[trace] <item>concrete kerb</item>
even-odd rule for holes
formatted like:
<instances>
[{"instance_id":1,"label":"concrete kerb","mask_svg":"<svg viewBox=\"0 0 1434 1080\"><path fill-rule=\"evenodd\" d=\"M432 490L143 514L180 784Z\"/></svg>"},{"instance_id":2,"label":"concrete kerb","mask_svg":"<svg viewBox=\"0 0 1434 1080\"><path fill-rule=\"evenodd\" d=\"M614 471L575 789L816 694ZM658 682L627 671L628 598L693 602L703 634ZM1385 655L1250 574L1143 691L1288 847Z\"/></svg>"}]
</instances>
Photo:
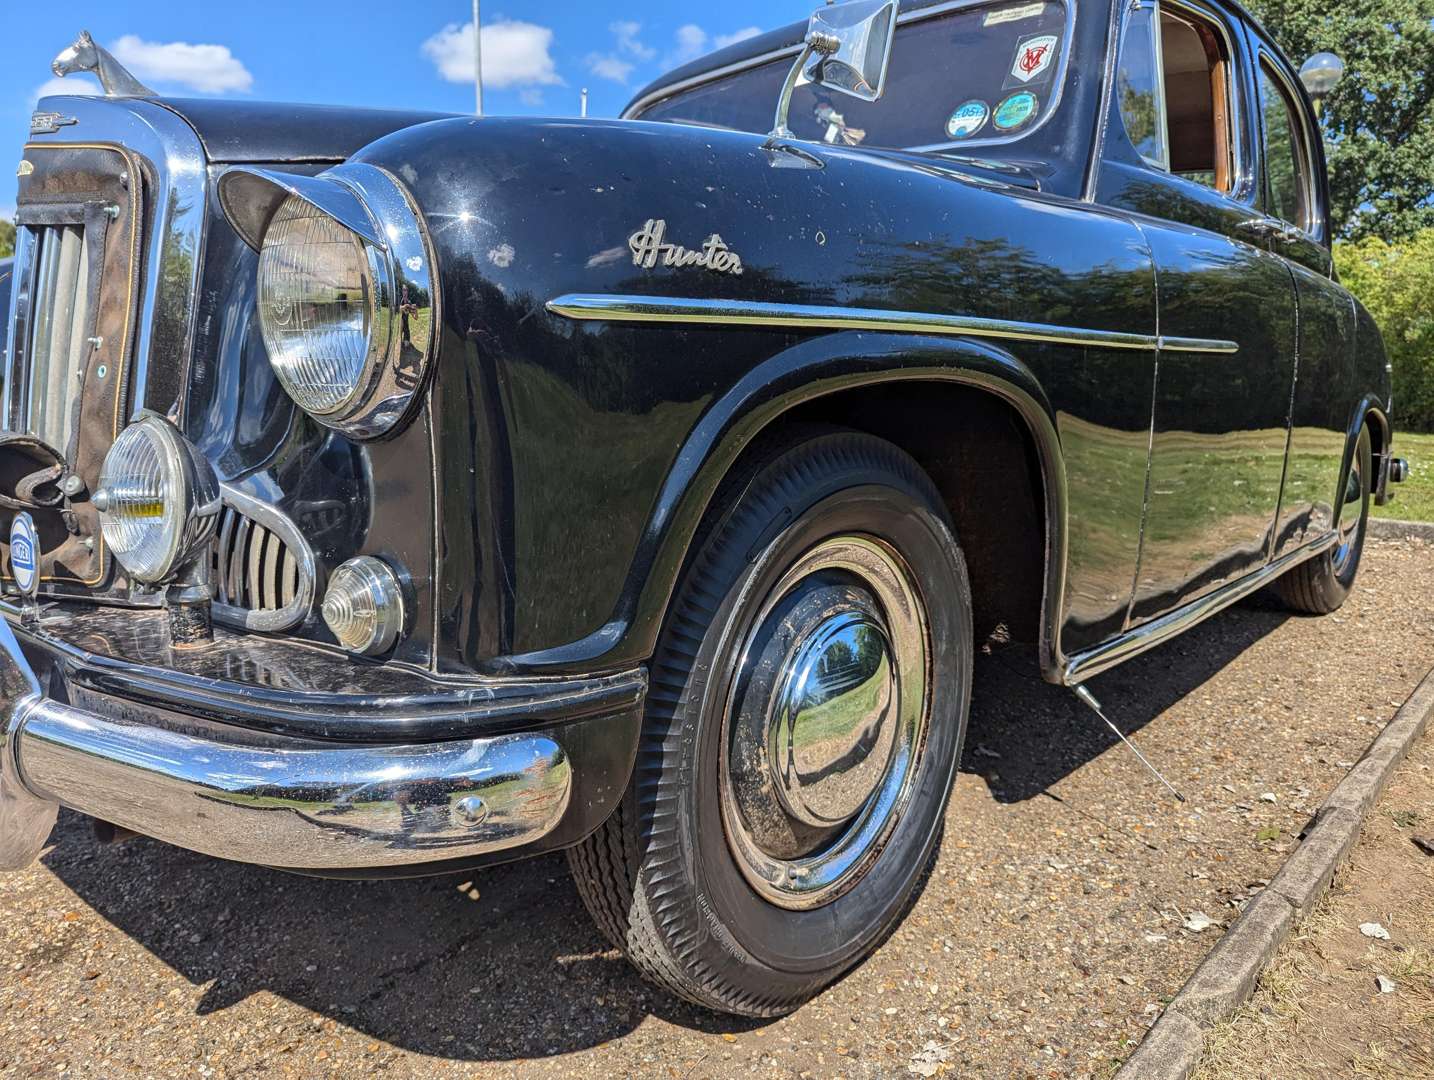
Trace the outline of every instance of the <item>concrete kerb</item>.
<instances>
[{"instance_id":1,"label":"concrete kerb","mask_svg":"<svg viewBox=\"0 0 1434 1080\"><path fill-rule=\"evenodd\" d=\"M1260 975L1294 927L1300 923L1329 888L1336 872L1357 842L1363 822L1414 743L1425 732L1434 713L1434 671L1430 672L1324 803L1294 850L1266 888L1247 904L1243 912L1185 984L1116 1075L1116 1080L1185 1080L1193 1073L1203 1052L1206 1029L1229 1018L1253 993Z\"/></svg>"}]
</instances>

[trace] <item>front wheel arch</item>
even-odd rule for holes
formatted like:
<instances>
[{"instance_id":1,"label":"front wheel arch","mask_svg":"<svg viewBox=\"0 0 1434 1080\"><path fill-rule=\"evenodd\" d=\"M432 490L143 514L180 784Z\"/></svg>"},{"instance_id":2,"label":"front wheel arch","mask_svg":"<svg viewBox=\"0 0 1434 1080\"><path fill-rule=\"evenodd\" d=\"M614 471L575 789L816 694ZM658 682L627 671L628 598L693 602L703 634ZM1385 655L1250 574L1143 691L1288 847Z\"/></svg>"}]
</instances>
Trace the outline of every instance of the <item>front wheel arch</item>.
<instances>
[{"instance_id":1,"label":"front wheel arch","mask_svg":"<svg viewBox=\"0 0 1434 1080\"><path fill-rule=\"evenodd\" d=\"M852 404L872 395L898 390L966 393L1015 419L1034 461L1035 491L1040 533L1037 633L1042 673L1057 681L1063 660L1058 642L1066 571L1068 506L1065 464L1051 404L1031 370L1011 353L983 342L900 335L841 332L805 341L763 363L709 409L683 446L661 492L645 535L659 540L649 553L639 552L632 570L637 601L628 629L640 642L645 657L655 645L658 625L712 498L749 449L788 426L817 422L867 430L911 451L892 430L874 431L853 417Z\"/></svg>"}]
</instances>

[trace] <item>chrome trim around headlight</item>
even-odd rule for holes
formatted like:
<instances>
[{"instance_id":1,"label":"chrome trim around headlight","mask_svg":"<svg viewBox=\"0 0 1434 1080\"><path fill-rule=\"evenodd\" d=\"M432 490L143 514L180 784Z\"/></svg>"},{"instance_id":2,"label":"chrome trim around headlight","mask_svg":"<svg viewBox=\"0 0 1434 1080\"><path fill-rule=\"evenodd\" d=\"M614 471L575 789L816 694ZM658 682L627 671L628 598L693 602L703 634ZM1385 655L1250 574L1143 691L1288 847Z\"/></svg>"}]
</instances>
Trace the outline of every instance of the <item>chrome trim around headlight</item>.
<instances>
[{"instance_id":1,"label":"chrome trim around headlight","mask_svg":"<svg viewBox=\"0 0 1434 1080\"><path fill-rule=\"evenodd\" d=\"M433 253L421 213L404 186L385 170L363 163L347 163L310 177L245 166L230 167L219 180L220 201L231 224L249 246L262 251L264 236L280 206L290 197L302 199L358 236L381 271L376 285L380 311L387 316L385 340L373 339L359 390L333 413L311 413L318 422L356 439L373 439L393 431L408 415L421 387L434 350L439 303Z\"/></svg>"}]
</instances>

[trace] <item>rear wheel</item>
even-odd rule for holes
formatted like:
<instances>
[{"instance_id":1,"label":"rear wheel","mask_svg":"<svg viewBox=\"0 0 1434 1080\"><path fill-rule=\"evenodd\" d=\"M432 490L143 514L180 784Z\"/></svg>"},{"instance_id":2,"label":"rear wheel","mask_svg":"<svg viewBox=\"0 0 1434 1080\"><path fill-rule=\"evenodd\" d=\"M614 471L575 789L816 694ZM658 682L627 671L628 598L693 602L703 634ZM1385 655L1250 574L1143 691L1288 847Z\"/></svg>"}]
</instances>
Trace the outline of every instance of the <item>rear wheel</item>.
<instances>
[{"instance_id":1,"label":"rear wheel","mask_svg":"<svg viewBox=\"0 0 1434 1080\"><path fill-rule=\"evenodd\" d=\"M1338 526L1338 539L1334 547L1314 558L1301 563L1277 579L1274 588L1284 605L1294 611L1311 614L1328 614L1338 609L1349 595L1358 573L1367 527L1373 477L1373 462L1370 430L1366 425L1357 442Z\"/></svg>"},{"instance_id":2,"label":"rear wheel","mask_svg":"<svg viewBox=\"0 0 1434 1080\"><path fill-rule=\"evenodd\" d=\"M635 774L621 807L597 834L569 854L582 897L601 928L648 977L690 1001L718 1010L756 1016L780 1014L797 1006L869 954L900 919L931 857L964 737L972 664L970 599L965 566L940 497L917 463L889 442L837 431L774 452L715 505L704 540L683 575L652 663L652 683Z\"/></svg>"}]
</instances>

